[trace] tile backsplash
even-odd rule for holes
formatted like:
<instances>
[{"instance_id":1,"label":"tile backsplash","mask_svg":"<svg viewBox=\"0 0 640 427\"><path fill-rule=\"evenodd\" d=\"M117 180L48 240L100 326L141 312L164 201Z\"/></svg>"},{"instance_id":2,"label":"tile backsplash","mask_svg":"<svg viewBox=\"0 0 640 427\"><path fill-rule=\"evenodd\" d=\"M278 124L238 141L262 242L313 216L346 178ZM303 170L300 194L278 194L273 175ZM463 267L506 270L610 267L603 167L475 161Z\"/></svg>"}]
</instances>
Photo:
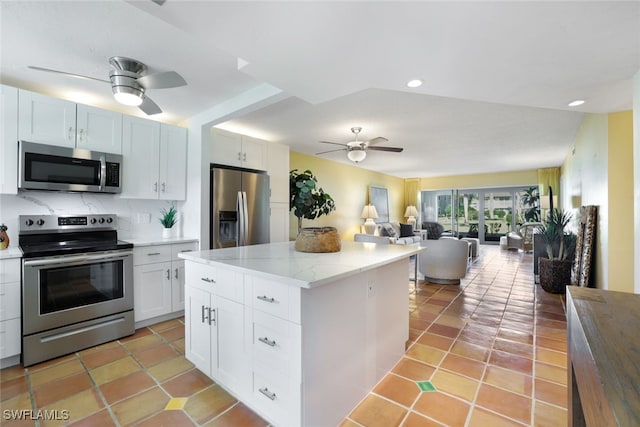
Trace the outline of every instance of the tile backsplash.
<instances>
[{"instance_id":1,"label":"tile backsplash","mask_svg":"<svg viewBox=\"0 0 640 427\"><path fill-rule=\"evenodd\" d=\"M122 239L132 238L159 237L162 233L162 226L159 221L162 209L169 207L171 201L161 200L122 199L118 195L85 193L73 193L38 191L25 191L15 195L0 195L0 223L6 224L11 242L11 246L18 246L18 215L55 215L114 214L118 215L118 237ZM183 235L183 230L181 206L183 202L177 202L176 206L179 212L178 235Z\"/></svg>"}]
</instances>

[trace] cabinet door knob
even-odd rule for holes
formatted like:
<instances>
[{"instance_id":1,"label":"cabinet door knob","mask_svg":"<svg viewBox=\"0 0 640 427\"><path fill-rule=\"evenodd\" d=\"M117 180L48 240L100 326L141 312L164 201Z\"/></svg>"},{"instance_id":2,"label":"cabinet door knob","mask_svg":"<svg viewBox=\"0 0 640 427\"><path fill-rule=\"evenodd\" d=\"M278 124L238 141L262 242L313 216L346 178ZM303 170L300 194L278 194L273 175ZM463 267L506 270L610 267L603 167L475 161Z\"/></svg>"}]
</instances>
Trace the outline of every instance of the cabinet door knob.
<instances>
[{"instance_id":1,"label":"cabinet door knob","mask_svg":"<svg viewBox=\"0 0 640 427\"><path fill-rule=\"evenodd\" d=\"M274 340L269 340L268 337L259 337L258 340L263 343L272 347L275 347L276 345L276 341Z\"/></svg>"},{"instance_id":2,"label":"cabinet door knob","mask_svg":"<svg viewBox=\"0 0 640 427\"><path fill-rule=\"evenodd\" d=\"M268 297L265 295L261 296L257 296L257 299L270 303L274 303L276 300L273 298Z\"/></svg>"},{"instance_id":3,"label":"cabinet door knob","mask_svg":"<svg viewBox=\"0 0 640 427\"><path fill-rule=\"evenodd\" d=\"M208 318L205 313L207 313L209 309L209 307L205 307L204 305L201 306L202 316L202 323L205 323L206 320L208 320Z\"/></svg>"},{"instance_id":4,"label":"cabinet door knob","mask_svg":"<svg viewBox=\"0 0 640 427\"><path fill-rule=\"evenodd\" d=\"M69 127L68 132L68 140L71 141L75 141L75 134L74 129L73 127Z\"/></svg>"},{"instance_id":5,"label":"cabinet door knob","mask_svg":"<svg viewBox=\"0 0 640 427\"><path fill-rule=\"evenodd\" d=\"M271 400L275 400L276 398L276 394L272 392L269 391L267 387L259 389L260 393L261 393L267 397Z\"/></svg>"},{"instance_id":6,"label":"cabinet door knob","mask_svg":"<svg viewBox=\"0 0 640 427\"><path fill-rule=\"evenodd\" d=\"M178 279L179 277L179 273L178 275L179 269L177 268L175 268L175 278Z\"/></svg>"},{"instance_id":7,"label":"cabinet door knob","mask_svg":"<svg viewBox=\"0 0 640 427\"><path fill-rule=\"evenodd\" d=\"M170 274L170 269L167 269L166 274L167 281L168 279L169 281L171 277Z\"/></svg>"},{"instance_id":8,"label":"cabinet door knob","mask_svg":"<svg viewBox=\"0 0 640 427\"><path fill-rule=\"evenodd\" d=\"M163 181L162 186L161 192L162 190L163 194L166 190L166 185Z\"/></svg>"},{"instance_id":9,"label":"cabinet door knob","mask_svg":"<svg viewBox=\"0 0 640 427\"><path fill-rule=\"evenodd\" d=\"M238 152L238 159L239 161L242 160L241 155L243 154L240 152Z\"/></svg>"},{"instance_id":10,"label":"cabinet door knob","mask_svg":"<svg viewBox=\"0 0 640 427\"><path fill-rule=\"evenodd\" d=\"M209 308L209 325L216 325L216 309L213 309Z\"/></svg>"},{"instance_id":11,"label":"cabinet door knob","mask_svg":"<svg viewBox=\"0 0 640 427\"><path fill-rule=\"evenodd\" d=\"M154 192L158 192L158 184L156 181L154 184Z\"/></svg>"}]
</instances>

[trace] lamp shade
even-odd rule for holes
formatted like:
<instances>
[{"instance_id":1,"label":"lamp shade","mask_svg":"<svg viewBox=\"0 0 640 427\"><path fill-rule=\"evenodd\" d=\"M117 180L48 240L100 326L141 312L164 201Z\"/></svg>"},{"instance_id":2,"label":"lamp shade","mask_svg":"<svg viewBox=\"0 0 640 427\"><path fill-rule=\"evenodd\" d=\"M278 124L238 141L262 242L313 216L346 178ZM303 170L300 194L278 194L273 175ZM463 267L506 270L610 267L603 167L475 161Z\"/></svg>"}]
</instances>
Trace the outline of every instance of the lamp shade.
<instances>
[{"instance_id":1,"label":"lamp shade","mask_svg":"<svg viewBox=\"0 0 640 427\"><path fill-rule=\"evenodd\" d=\"M361 216L362 219L374 219L378 218L377 210L376 210L375 206L374 206L370 204L364 206Z\"/></svg>"},{"instance_id":2,"label":"lamp shade","mask_svg":"<svg viewBox=\"0 0 640 427\"><path fill-rule=\"evenodd\" d=\"M407 217L414 217L418 216L417 208L415 206L411 205L410 205L408 206L407 207L404 216Z\"/></svg>"}]
</instances>

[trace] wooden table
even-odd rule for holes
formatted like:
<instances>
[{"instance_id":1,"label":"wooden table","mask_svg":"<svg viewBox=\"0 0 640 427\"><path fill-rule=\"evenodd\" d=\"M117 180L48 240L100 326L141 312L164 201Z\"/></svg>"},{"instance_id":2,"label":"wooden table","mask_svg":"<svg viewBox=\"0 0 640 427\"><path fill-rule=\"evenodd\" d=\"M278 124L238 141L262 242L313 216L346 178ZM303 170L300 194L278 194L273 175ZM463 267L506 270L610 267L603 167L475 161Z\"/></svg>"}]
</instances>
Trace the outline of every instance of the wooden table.
<instances>
[{"instance_id":1,"label":"wooden table","mask_svg":"<svg viewBox=\"0 0 640 427\"><path fill-rule=\"evenodd\" d=\"M640 426L640 295L627 293L576 287L567 287L568 378L569 402L569 426Z\"/></svg>"}]
</instances>

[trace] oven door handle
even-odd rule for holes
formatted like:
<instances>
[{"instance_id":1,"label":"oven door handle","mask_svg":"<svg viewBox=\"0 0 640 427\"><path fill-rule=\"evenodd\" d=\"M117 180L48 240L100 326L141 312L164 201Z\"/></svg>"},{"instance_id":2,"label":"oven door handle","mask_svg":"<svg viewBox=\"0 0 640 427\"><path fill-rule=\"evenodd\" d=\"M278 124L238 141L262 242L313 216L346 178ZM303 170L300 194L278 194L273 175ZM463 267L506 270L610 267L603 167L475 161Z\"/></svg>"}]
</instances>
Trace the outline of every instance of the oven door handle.
<instances>
[{"instance_id":1,"label":"oven door handle","mask_svg":"<svg viewBox=\"0 0 640 427\"><path fill-rule=\"evenodd\" d=\"M31 260L24 260L24 267L31 267L50 266L63 264L67 265L72 263L77 264L98 261L105 261L123 259L133 254L133 251L119 251L121 252L114 253L94 255L67 256L62 258Z\"/></svg>"}]
</instances>

